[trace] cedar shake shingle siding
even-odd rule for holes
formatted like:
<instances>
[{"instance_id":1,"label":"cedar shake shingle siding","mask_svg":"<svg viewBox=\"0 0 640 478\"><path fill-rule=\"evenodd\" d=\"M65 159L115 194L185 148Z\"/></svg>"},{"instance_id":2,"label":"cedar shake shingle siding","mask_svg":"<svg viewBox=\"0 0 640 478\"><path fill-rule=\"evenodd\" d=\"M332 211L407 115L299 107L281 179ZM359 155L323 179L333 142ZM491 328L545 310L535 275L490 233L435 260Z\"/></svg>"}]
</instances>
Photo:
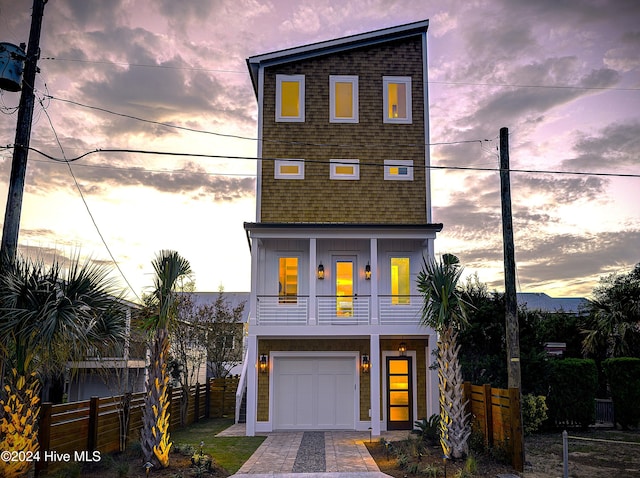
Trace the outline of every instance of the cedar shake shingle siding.
<instances>
[{"instance_id":1,"label":"cedar shake shingle siding","mask_svg":"<svg viewBox=\"0 0 640 478\"><path fill-rule=\"evenodd\" d=\"M418 36L402 40L269 67L265 70L264 91L263 137L268 138L263 144L262 158L261 222L288 223L306 223L427 224L427 206L425 175L425 139L422 42ZM359 79L359 124L329 123L329 75L357 75ZM305 74L305 123L276 123L275 118L276 74ZM412 124L384 124L383 119L383 76L410 76L412 80ZM304 180L274 179L274 158L306 159ZM414 181L384 181L384 160L414 160ZM331 180L329 159L358 159L360 163L360 180Z\"/></svg>"}]
</instances>

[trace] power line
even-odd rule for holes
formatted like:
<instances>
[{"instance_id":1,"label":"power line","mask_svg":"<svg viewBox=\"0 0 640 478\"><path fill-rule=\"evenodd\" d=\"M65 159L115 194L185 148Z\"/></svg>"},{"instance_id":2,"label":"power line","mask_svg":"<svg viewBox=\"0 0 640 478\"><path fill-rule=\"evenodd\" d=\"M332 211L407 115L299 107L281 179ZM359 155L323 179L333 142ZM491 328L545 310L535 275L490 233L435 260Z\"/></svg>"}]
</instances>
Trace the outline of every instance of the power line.
<instances>
[{"instance_id":1,"label":"power line","mask_svg":"<svg viewBox=\"0 0 640 478\"><path fill-rule=\"evenodd\" d=\"M54 157L35 148L27 148L51 160L59 162L73 162L81 159L93 154L104 153L124 153L189 157L217 159L250 160L254 161L263 160L269 161L282 160L302 161L306 163L331 164L330 160L321 160L290 158L275 158L263 157L218 155L201 153L190 153L163 151L132 149L97 149L86 152L74 158L67 159ZM512 173L548 174L588 176L611 177L640 178L640 174L628 173L617 173L574 171L525 169L521 168L508 169ZM414 165L415 168L422 168L430 170L478 171L491 172L500 172L501 168L489 167L457 166ZM385 165L378 163L361 162L359 166L369 166L382 167Z\"/></svg>"},{"instance_id":2,"label":"power line","mask_svg":"<svg viewBox=\"0 0 640 478\"><path fill-rule=\"evenodd\" d=\"M253 141L262 141L263 143L321 147L352 147L354 144L315 143L299 141L269 140L252 137L221 133L217 132L186 127L158 121L142 118L127 114L117 112L100 107L83 104L73 100L58 98L45 93L44 97L82 107L99 111L129 119L180 130L242 140ZM388 143L384 146L393 147L409 147L445 145L449 145L482 142L491 142L487 139L478 139L476 140L469 140L445 142L423 143ZM372 143L368 143L359 147L373 149L380 147L380 144Z\"/></svg>"},{"instance_id":3,"label":"power line","mask_svg":"<svg viewBox=\"0 0 640 478\"><path fill-rule=\"evenodd\" d=\"M164 169L153 169L138 167L121 167L107 166L96 164L85 164L77 163L75 167L92 168L119 171L144 172L163 174L191 174L207 176L239 177L244 177L255 178L257 174L227 173L219 172L197 171L182 169L178 170ZM31 159L31 161L47 164L51 164L51 161L45 160Z\"/></svg>"},{"instance_id":4,"label":"power line","mask_svg":"<svg viewBox=\"0 0 640 478\"><path fill-rule=\"evenodd\" d=\"M640 91L640 88L628 87L593 87L573 85L538 85L528 84L506 83L471 82L460 82L428 80L428 83L437 84L471 86L507 87L516 88L528 88L551 89L565 89L588 90L601 90L624 91Z\"/></svg>"},{"instance_id":5,"label":"power line","mask_svg":"<svg viewBox=\"0 0 640 478\"><path fill-rule=\"evenodd\" d=\"M40 98L40 103L47 118L54 135L56 141L61 151L74 183L87 212L100 238L112 261L127 285L129 289L140 302L143 302L133 288L119 265L99 228L86 200L71 166L70 161L66 159L64 150L54 127L51 119L41 99Z\"/></svg>"},{"instance_id":6,"label":"power line","mask_svg":"<svg viewBox=\"0 0 640 478\"><path fill-rule=\"evenodd\" d=\"M44 57L40 60L48 60L63 61L96 64L102 64L133 67L135 67L169 69L177 70L198 71L228 73L241 74L246 75L248 71L231 70L225 69L207 68L187 66L173 66L169 65L147 64L133 63L102 60L91 60L66 58L48 57Z\"/></svg>"},{"instance_id":7,"label":"power line","mask_svg":"<svg viewBox=\"0 0 640 478\"><path fill-rule=\"evenodd\" d=\"M437 80L428 80L428 83L458 86L479 86L498 87L521 88L560 89L591 90L633 91L640 91L640 88L628 87L594 87L575 85L545 85L491 82L464 82ZM48 60L112 65L132 67L153 68L178 70L193 71L200 71L220 73L242 74L246 75L248 71L239 70L197 67L189 66L179 66L123 62L102 60L94 60L67 58L49 57L44 57L40 60Z\"/></svg>"}]
</instances>

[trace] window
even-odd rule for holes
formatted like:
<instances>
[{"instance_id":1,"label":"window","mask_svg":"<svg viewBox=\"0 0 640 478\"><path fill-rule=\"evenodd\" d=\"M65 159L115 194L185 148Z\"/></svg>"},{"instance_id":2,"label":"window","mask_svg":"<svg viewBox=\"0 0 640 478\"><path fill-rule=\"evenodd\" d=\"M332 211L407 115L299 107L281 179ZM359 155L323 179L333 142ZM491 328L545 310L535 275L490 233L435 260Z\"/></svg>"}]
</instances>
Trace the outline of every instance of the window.
<instances>
[{"instance_id":1,"label":"window","mask_svg":"<svg viewBox=\"0 0 640 478\"><path fill-rule=\"evenodd\" d=\"M330 122L335 123L358 123L358 76L346 76L330 75Z\"/></svg>"},{"instance_id":2,"label":"window","mask_svg":"<svg viewBox=\"0 0 640 478\"><path fill-rule=\"evenodd\" d=\"M411 81L411 77L401 77L383 76L383 83L384 123L395 123L408 124L412 123Z\"/></svg>"},{"instance_id":3,"label":"window","mask_svg":"<svg viewBox=\"0 0 640 478\"><path fill-rule=\"evenodd\" d=\"M391 304L395 305L410 304L410 259L407 257L392 257L390 261L391 271Z\"/></svg>"},{"instance_id":4,"label":"window","mask_svg":"<svg viewBox=\"0 0 640 478\"><path fill-rule=\"evenodd\" d=\"M279 290L278 294L279 298L279 303L297 303L298 287L298 257L279 257Z\"/></svg>"},{"instance_id":5,"label":"window","mask_svg":"<svg viewBox=\"0 0 640 478\"><path fill-rule=\"evenodd\" d=\"M413 160L384 160L384 179L389 180L412 181L414 169L413 169Z\"/></svg>"},{"instance_id":6,"label":"window","mask_svg":"<svg viewBox=\"0 0 640 478\"><path fill-rule=\"evenodd\" d=\"M304 179L304 160L277 159L275 162L275 179Z\"/></svg>"},{"instance_id":7,"label":"window","mask_svg":"<svg viewBox=\"0 0 640 478\"><path fill-rule=\"evenodd\" d=\"M330 179L343 180L359 180L359 160L355 159L330 159Z\"/></svg>"},{"instance_id":8,"label":"window","mask_svg":"<svg viewBox=\"0 0 640 478\"><path fill-rule=\"evenodd\" d=\"M276 75L276 121L281 122L305 122L305 79L304 75Z\"/></svg>"},{"instance_id":9,"label":"window","mask_svg":"<svg viewBox=\"0 0 640 478\"><path fill-rule=\"evenodd\" d=\"M335 275L336 279L336 317L349 317L353 316L354 282L354 260L338 260L336 263L336 271Z\"/></svg>"},{"instance_id":10,"label":"window","mask_svg":"<svg viewBox=\"0 0 640 478\"><path fill-rule=\"evenodd\" d=\"M225 335L215 336L216 347L220 350L228 349L233 351L235 348L235 339L234 335L227 334Z\"/></svg>"}]
</instances>

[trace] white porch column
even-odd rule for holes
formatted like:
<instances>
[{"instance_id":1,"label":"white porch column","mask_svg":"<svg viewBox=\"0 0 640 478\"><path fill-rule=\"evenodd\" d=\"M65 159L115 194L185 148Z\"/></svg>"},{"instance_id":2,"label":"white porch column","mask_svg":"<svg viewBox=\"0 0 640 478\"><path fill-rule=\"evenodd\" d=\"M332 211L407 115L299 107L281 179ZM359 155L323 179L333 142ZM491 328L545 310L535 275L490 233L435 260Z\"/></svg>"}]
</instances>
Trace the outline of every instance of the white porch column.
<instances>
[{"instance_id":1,"label":"white porch column","mask_svg":"<svg viewBox=\"0 0 640 478\"><path fill-rule=\"evenodd\" d=\"M247 368L247 389L246 412L246 436L255 436L255 431L257 415L257 351L258 343L257 336L250 334L248 338L248 350L246 360L248 361Z\"/></svg>"},{"instance_id":2,"label":"white porch column","mask_svg":"<svg viewBox=\"0 0 640 478\"><path fill-rule=\"evenodd\" d=\"M379 334L372 334L370 337L370 402L371 434L373 436L380 436L381 431L380 420L381 413L380 406L380 377L382 368L381 363L379 338Z\"/></svg>"},{"instance_id":3,"label":"white porch column","mask_svg":"<svg viewBox=\"0 0 640 478\"><path fill-rule=\"evenodd\" d=\"M308 313L308 325L317 325L316 310L317 310L316 303L316 287L317 283L316 274L317 252L317 242L316 238L311 238L309 245L309 290Z\"/></svg>"},{"instance_id":4,"label":"white porch column","mask_svg":"<svg viewBox=\"0 0 640 478\"><path fill-rule=\"evenodd\" d=\"M372 238L370 241L370 262L372 274L371 281L371 325L375 325L379 324L379 280L378 257L377 238Z\"/></svg>"},{"instance_id":5,"label":"white porch column","mask_svg":"<svg viewBox=\"0 0 640 478\"><path fill-rule=\"evenodd\" d=\"M258 288L257 290L258 282L258 270L259 250L261 246L261 241L258 239L253 239L251 249L251 288L249 308L250 313L249 316L249 325L256 325L257 321L257 300Z\"/></svg>"}]
</instances>

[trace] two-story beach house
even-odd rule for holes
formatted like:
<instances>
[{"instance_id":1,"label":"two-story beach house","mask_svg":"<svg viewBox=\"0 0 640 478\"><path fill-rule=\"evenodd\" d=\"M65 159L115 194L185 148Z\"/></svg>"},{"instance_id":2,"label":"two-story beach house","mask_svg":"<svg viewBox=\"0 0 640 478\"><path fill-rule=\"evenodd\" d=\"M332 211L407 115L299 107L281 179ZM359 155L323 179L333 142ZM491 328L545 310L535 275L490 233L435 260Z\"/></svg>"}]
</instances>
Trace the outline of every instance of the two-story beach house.
<instances>
[{"instance_id":1,"label":"two-story beach house","mask_svg":"<svg viewBox=\"0 0 640 478\"><path fill-rule=\"evenodd\" d=\"M414 421L438 412L437 373L429 368L434 359L431 352L436 346L436 332L419 324L423 299L416 291L416 278L425 257L432 257L434 240L442 225L431 222L429 168L429 126L427 80L427 20L414 23L250 57L247 61L258 104L257 222L244 223L251 249L251 285L246 376L246 435L278 430L369 429L375 437L382 430L412 428Z\"/></svg>"}]
</instances>

